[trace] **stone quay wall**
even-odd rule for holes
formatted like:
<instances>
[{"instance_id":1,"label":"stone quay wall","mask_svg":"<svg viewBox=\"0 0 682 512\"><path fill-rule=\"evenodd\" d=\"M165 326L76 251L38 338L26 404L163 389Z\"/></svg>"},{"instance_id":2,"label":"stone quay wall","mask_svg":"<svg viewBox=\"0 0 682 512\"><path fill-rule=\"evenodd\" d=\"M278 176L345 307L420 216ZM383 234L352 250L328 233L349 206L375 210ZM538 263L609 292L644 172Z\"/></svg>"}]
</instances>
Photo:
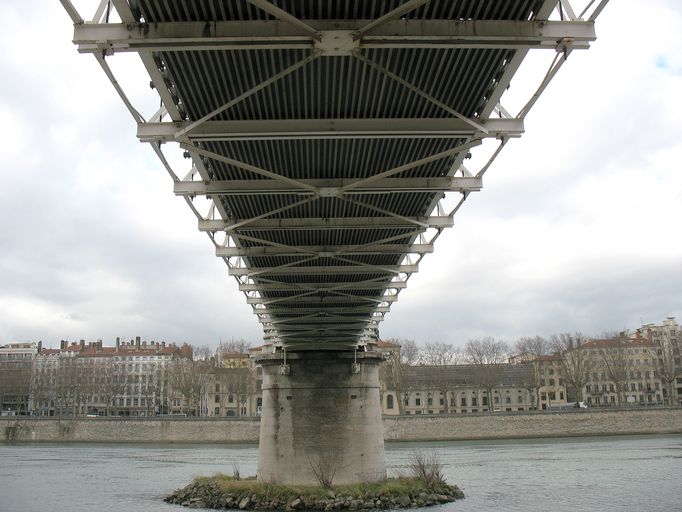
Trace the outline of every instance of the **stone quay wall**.
<instances>
[{"instance_id":1,"label":"stone quay wall","mask_svg":"<svg viewBox=\"0 0 682 512\"><path fill-rule=\"evenodd\" d=\"M539 438L609 435L653 434L682 433L682 408L667 408L643 409L605 410L574 410L555 412L485 414L449 416L428 416L384 417L384 437L386 441L428 441Z\"/></svg>"},{"instance_id":2,"label":"stone quay wall","mask_svg":"<svg viewBox=\"0 0 682 512\"><path fill-rule=\"evenodd\" d=\"M385 441L411 441L539 438L610 435L682 433L682 408L644 408L628 410L585 410L554 412L478 414L451 416L409 416L383 418L384 437ZM0 441L41 442L168 443L257 443L259 438L259 418L236 419L148 418L131 419L123 418L88 418L70 419L3 417L0 421Z\"/></svg>"}]
</instances>

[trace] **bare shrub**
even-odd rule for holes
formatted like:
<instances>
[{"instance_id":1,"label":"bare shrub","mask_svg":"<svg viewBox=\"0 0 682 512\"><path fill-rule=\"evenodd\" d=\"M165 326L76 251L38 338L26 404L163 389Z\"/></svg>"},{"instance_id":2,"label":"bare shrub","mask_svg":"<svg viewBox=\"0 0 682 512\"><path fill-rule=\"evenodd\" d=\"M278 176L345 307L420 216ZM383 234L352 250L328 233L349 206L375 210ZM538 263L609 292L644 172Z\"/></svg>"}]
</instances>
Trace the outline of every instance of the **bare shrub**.
<instances>
[{"instance_id":1,"label":"bare shrub","mask_svg":"<svg viewBox=\"0 0 682 512\"><path fill-rule=\"evenodd\" d=\"M429 489L430 488L446 484L443 472L443 465L440 461L436 452L432 450L428 451L417 450L414 454L409 466L411 472L413 477L423 480Z\"/></svg>"},{"instance_id":2,"label":"bare shrub","mask_svg":"<svg viewBox=\"0 0 682 512\"><path fill-rule=\"evenodd\" d=\"M335 449L329 449L327 450L321 450L318 454L313 457L308 459L311 468L319 484L325 488L330 488L337 472L343 467L341 463L341 457L339 451Z\"/></svg>"},{"instance_id":3,"label":"bare shrub","mask_svg":"<svg viewBox=\"0 0 682 512\"><path fill-rule=\"evenodd\" d=\"M240 466L238 461L233 461L232 464L233 474L233 478L236 480L240 480Z\"/></svg>"}]
</instances>

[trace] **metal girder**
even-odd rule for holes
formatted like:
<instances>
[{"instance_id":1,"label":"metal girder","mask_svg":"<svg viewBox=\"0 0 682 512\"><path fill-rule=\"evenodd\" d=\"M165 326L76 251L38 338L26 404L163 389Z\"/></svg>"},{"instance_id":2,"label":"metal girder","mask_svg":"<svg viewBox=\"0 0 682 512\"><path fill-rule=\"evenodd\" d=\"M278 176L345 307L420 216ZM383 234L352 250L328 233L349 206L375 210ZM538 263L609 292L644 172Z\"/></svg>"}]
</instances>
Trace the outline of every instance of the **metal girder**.
<instances>
[{"instance_id":1,"label":"metal girder","mask_svg":"<svg viewBox=\"0 0 682 512\"><path fill-rule=\"evenodd\" d=\"M218 121L207 121L183 134L194 141L261 140L294 139L389 138L464 138L479 133L471 124L457 118L372 119L337 119ZM177 141L176 134L191 124L187 122L147 122L138 124L137 135L142 142L160 142ZM524 131L523 120L512 118L494 118L478 122L489 132L484 137L501 138L520 137Z\"/></svg>"},{"instance_id":2,"label":"metal girder","mask_svg":"<svg viewBox=\"0 0 682 512\"><path fill-rule=\"evenodd\" d=\"M237 276L248 276L253 274L260 275L318 275L341 274L378 273L413 273L418 272L418 265L404 265L380 267L368 265L358 264L359 265L335 266L298 266L264 268L254 267L249 268L235 267L228 268L230 275Z\"/></svg>"},{"instance_id":3,"label":"metal girder","mask_svg":"<svg viewBox=\"0 0 682 512\"><path fill-rule=\"evenodd\" d=\"M325 179L296 180L300 183L316 190L308 191L302 188L277 180L264 180L216 180L208 182L200 181L180 181L174 183L174 193L179 196L210 195L292 194L299 195L313 195L321 197L336 197L343 194L341 188L351 185L355 180L341 179ZM418 192L446 192L450 191L465 192L479 191L482 187L482 179L477 177L444 177L440 178L384 178L352 189L347 193L352 195L371 194Z\"/></svg>"},{"instance_id":4,"label":"metal girder","mask_svg":"<svg viewBox=\"0 0 682 512\"><path fill-rule=\"evenodd\" d=\"M318 304L322 305L329 304L340 304L360 302L372 302L376 303L377 301L391 303L397 301L399 297L395 294L386 296L370 297L355 296L354 298L346 296L328 296L322 297L309 295L300 297L281 297L273 298L251 297L247 297L247 304L263 304L267 305L274 302L282 299L288 303L303 304Z\"/></svg>"},{"instance_id":5,"label":"metal girder","mask_svg":"<svg viewBox=\"0 0 682 512\"><path fill-rule=\"evenodd\" d=\"M347 246L296 246L297 251L284 249L279 247L220 247L216 248L216 256L223 257L236 257L241 256L245 257L260 256L298 256L302 253L315 253L321 256L326 256L340 254L393 254L412 253L421 254L434 252L433 244L377 244L379 245Z\"/></svg>"},{"instance_id":6,"label":"metal girder","mask_svg":"<svg viewBox=\"0 0 682 512\"><path fill-rule=\"evenodd\" d=\"M367 307L363 306L353 307L344 307L322 308L319 306L315 307L298 307L294 308L282 307L275 308L269 307L260 309L256 308L253 309L254 314L267 314L271 316L281 314L296 314L319 313L328 312L326 313L340 314L358 314L387 313L390 311L390 307L384 307L380 306L376 307Z\"/></svg>"},{"instance_id":7,"label":"metal girder","mask_svg":"<svg viewBox=\"0 0 682 512\"><path fill-rule=\"evenodd\" d=\"M364 281L357 283L345 283L341 285L334 283L321 283L289 284L285 283L277 284L273 283L251 284L239 284L239 290L247 292L250 291L298 291L319 290L323 291L336 288L346 290L374 290L397 289L403 289L407 287L407 282L392 282L386 281L373 283Z\"/></svg>"},{"instance_id":8,"label":"metal girder","mask_svg":"<svg viewBox=\"0 0 682 512\"><path fill-rule=\"evenodd\" d=\"M331 229L362 229L397 228L414 229L416 223L423 223L429 228L445 228L454 226L453 216L432 216L423 218L419 217L411 218L411 222L402 220L392 217L350 217L328 218L308 218L262 219L251 222L243 228L250 231L263 230L308 230ZM198 222L199 231L230 231L242 225L239 219L230 221L215 219L203 219Z\"/></svg>"},{"instance_id":9,"label":"metal girder","mask_svg":"<svg viewBox=\"0 0 682 512\"><path fill-rule=\"evenodd\" d=\"M141 52L170 51L295 49L312 50L317 47L314 34L305 35L285 21L273 20L241 21L187 22L76 24L73 39L80 53L99 52ZM406 19L386 22L361 37L358 48L508 48L513 49L556 48L557 42L564 41L576 48L587 48L596 38L593 21L527 21L505 20L416 20ZM349 36L374 20L337 20L331 21L307 20L323 37L325 32L347 32Z\"/></svg>"}]
</instances>

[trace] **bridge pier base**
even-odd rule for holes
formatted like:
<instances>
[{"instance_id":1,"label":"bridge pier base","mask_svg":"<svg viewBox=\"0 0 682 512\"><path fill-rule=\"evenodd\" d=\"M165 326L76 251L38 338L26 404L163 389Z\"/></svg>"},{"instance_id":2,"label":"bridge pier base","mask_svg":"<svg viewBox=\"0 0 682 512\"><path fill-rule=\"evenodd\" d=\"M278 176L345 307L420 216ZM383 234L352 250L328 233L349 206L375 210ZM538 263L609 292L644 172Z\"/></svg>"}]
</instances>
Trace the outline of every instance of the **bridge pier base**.
<instances>
[{"instance_id":1,"label":"bridge pier base","mask_svg":"<svg viewBox=\"0 0 682 512\"><path fill-rule=\"evenodd\" d=\"M379 375L380 354L369 352L359 352L356 359L354 352L320 351L287 352L285 361L282 353L261 356L258 360L263 369L262 397L263 403L260 432L258 480L283 484L319 484L321 477L332 478L333 484L343 484L378 481L386 478L383 435L380 404Z\"/></svg>"}]
</instances>

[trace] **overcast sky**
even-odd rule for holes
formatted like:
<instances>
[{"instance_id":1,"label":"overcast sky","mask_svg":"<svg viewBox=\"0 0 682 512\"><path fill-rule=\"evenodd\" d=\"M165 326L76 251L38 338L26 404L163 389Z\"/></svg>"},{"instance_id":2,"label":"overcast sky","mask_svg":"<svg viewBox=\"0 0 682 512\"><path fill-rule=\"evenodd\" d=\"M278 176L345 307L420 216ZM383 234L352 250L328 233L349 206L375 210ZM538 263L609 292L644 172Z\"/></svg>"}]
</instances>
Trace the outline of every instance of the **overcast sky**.
<instances>
[{"instance_id":1,"label":"overcast sky","mask_svg":"<svg viewBox=\"0 0 682 512\"><path fill-rule=\"evenodd\" d=\"M513 342L518 336L570 331L597 334L682 315L682 54L682 4L677 0L646 2L621 0L611 2L597 22L598 40L589 51L575 51L528 117L524 137L511 141L486 175L482 192L472 194L455 218L455 226L441 236L382 325L381 336L464 344L469 338L490 335ZM42 340L48 346L58 345L60 339L102 339L112 345L116 336L216 345L220 339L243 338L259 344L261 332L255 317L206 236L197 231L195 218L182 199L172 196L172 182L149 147L136 141L134 123L93 57L78 54L71 42L72 24L58 2L1 2L0 63L0 138L0 343ZM111 61L131 96L148 116L158 105L134 56L115 55ZM538 82L551 51L535 59L510 87L509 105L519 104ZM93 2L76 2L87 15L94 11Z\"/></svg>"}]
</instances>

